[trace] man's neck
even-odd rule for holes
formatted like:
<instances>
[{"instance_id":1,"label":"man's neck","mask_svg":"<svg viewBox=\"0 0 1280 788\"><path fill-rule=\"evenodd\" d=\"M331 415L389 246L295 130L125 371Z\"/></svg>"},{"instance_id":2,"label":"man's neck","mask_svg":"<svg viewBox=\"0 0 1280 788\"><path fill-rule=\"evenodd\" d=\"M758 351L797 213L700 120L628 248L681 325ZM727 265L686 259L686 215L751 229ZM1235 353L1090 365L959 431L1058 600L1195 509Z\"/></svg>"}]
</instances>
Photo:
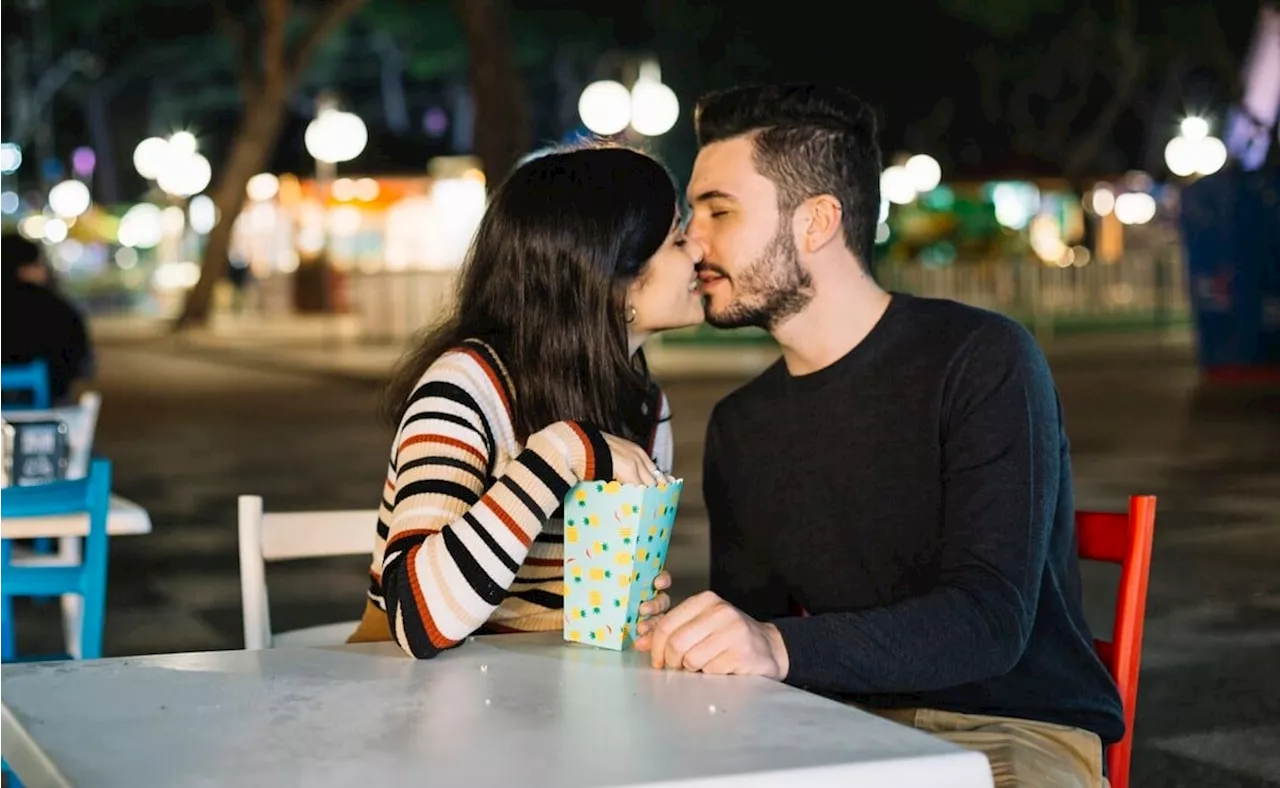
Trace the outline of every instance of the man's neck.
<instances>
[{"instance_id":1,"label":"man's neck","mask_svg":"<svg viewBox=\"0 0 1280 788\"><path fill-rule=\"evenodd\" d=\"M831 365L849 353L863 341L882 317L891 300L891 295L879 287L871 277L860 273L821 283L813 299L803 311L773 329L771 333L780 346L788 372L794 376L810 374Z\"/></svg>"}]
</instances>

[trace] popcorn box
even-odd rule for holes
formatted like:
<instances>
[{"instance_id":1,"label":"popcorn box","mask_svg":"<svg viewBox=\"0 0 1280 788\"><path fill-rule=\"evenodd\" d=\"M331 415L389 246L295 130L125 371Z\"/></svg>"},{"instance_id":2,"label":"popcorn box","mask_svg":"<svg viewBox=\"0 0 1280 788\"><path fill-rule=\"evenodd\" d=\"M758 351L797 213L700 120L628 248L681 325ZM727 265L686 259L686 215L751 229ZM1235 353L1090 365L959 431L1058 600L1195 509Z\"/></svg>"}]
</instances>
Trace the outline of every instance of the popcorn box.
<instances>
[{"instance_id":1,"label":"popcorn box","mask_svg":"<svg viewBox=\"0 0 1280 788\"><path fill-rule=\"evenodd\" d=\"M655 596L653 584L665 563L683 480L651 487L611 482L583 482L568 492L564 505L564 552L565 586L564 635L565 640L616 650L625 649L633 640L641 603Z\"/></svg>"}]
</instances>

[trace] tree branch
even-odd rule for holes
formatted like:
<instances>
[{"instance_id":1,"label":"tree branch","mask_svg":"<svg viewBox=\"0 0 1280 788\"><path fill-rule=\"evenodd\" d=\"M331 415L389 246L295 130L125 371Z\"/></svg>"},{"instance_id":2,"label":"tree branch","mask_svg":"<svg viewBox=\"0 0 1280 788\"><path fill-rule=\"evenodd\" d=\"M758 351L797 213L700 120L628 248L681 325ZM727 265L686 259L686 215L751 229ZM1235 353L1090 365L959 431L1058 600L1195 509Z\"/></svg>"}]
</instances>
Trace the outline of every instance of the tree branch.
<instances>
[{"instance_id":1,"label":"tree branch","mask_svg":"<svg viewBox=\"0 0 1280 788\"><path fill-rule=\"evenodd\" d=\"M242 92L248 98L256 88L257 81L252 50L250 46L248 30L242 21L236 19L230 12L224 0L212 0L212 7L219 27L232 46L236 71Z\"/></svg>"},{"instance_id":2,"label":"tree branch","mask_svg":"<svg viewBox=\"0 0 1280 788\"><path fill-rule=\"evenodd\" d=\"M263 22L262 42L264 82L272 82L282 80L287 82L286 45L287 26L291 8L290 0L260 0Z\"/></svg>"},{"instance_id":3,"label":"tree branch","mask_svg":"<svg viewBox=\"0 0 1280 788\"><path fill-rule=\"evenodd\" d=\"M298 40L288 61L287 70L287 80L290 85L294 84L308 65L316 50L322 45L324 41L365 4L368 0L330 0L313 19L311 23Z\"/></svg>"},{"instance_id":4,"label":"tree branch","mask_svg":"<svg viewBox=\"0 0 1280 788\"><path fill-rule=\"evenodd\" d=\"M1067 153L1064 163L1064 170L1069 174L1075 174L1096 157L1104 141L1111 133L1121 114L1129 107L1140 84L1146 65L1146 53L1130 35L1131 30L1123 30L1117 34L1116 41L1119 57L1119 74L1114 83L1114 92L1112 98L1095 119L1090 127Z\"/></svg>"}]
</instances>

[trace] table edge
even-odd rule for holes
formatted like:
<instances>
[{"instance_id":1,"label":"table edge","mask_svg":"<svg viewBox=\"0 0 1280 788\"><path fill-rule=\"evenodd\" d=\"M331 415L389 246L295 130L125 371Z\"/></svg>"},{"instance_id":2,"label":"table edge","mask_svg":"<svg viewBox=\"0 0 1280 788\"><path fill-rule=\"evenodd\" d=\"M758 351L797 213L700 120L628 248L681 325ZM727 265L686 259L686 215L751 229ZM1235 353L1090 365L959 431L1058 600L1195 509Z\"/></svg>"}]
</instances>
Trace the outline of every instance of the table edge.
<instances>
[{"instance_id":1,"label":"table edge","mask_svg":"<svg viewBox=\"0 0 1280 788\"><path fill-rule=\"evenodd\" d=\"M0 704L0 750L8 767L24 784L52 786L56 788L74 788L72 784L49 756L36 742L7 704Z\"/></svg>"}]
</instances>

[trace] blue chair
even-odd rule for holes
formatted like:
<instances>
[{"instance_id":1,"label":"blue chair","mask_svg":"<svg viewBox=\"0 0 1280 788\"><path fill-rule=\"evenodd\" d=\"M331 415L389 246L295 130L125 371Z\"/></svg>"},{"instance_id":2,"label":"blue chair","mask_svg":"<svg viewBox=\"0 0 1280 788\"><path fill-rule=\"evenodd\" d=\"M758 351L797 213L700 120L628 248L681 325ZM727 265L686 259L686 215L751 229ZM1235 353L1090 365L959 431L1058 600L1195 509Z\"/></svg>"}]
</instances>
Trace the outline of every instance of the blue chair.
<instances>
[{"instance_id":1,"label":"blue chair","mask_svg":"<svg viewBox=\"0 0 1280 788\"><path fill-rule=\"evenodd\" d=\"M46 409L51 406L49 372L47 364L43 359L37 359L25 364L5 364L0 367L0 392L30 392L30 401L5 407L16 409Z\"/></svg>"},{"instance_id":2,"label":"blue chair","mask_svg":"<svg viewBox=\"0 0 1280 788\"><path fill-rule=\"evenodd\" d=\"M108 533L107 528L111 483L111 462L105 459L94 459L85 479L32 486L6 488L0 498L0 516L5 519L70 514L85 512L89 514L89 530L84 542L82 563L75 566L44 566L12 565L12 540L3 540L0 558L4 581L0 586L0 614L3 633L3 661L16 660L16 638L12 616L12 598L17 597L56 597L65 594L78 594L83 599L80 637L81 657L87 659L101 658L102 654L108 559Z\"/></svg>"},{"instance_id":3,"label":"blue chair","mask_svg":"<svg viewBox=\"0 0 1280 788\"><path fill-rule=\"evenodd\" d=\"M110 501L111 465L107 459L92 460L88 475L83 479L29 487L11 487L0 496L0 518L16 518L88 512L90 521L82 562L79 566L37 567L12 565L12 540L0 540L0 569L3 573L3 581L0 585L0 621L3 661L8 662L16 658L16 636L12 614L12 599L16 596L45 596L75 593L83 597L80 639L82 658L101 658L104 626L108 551L107 519ZM0 759L0 768L13 788L21 788L22 783L6 762Z\"/></svg>"},{"instance_id":4,"label":"blue chair","mask_svg":"<svg viewBox=\"0 0 1280 788\"><path fill-rule=\"evenodd\" d=\"M48 409L51 405L50 385L48 366L45 360L37 359L25 364L7 364L0 366L0 393L30 392L26 401L4 406L7 410L33 410ZM54 546L51 539L37 539L34 548L37 553L52 554Z\"/></svg>"}]
</instances>

